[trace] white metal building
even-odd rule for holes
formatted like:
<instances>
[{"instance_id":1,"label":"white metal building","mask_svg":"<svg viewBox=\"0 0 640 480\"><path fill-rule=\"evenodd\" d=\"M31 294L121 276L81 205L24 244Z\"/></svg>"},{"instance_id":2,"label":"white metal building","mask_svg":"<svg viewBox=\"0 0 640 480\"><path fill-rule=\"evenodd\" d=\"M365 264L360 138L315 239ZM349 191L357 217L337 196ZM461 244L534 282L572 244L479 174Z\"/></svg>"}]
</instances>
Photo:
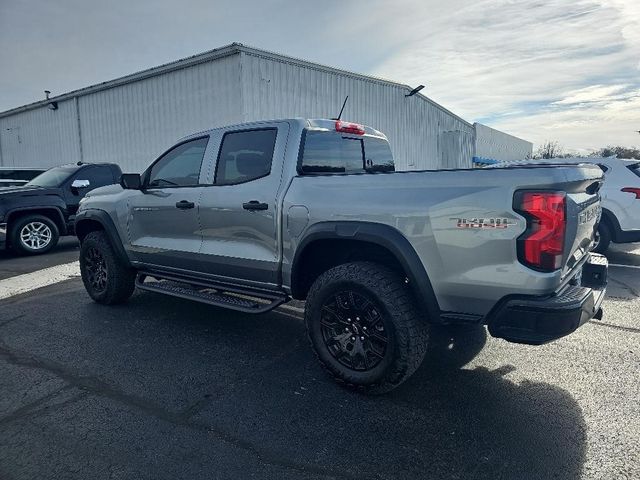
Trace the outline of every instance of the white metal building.
<instances>
[{"instance_id":1,"label":"white metal building","mask_svg":"<svg viewBox=\"0 0 640 480\"><path fill-rule=\"evenodd\" d=\"M474 163L483 164L491 164L497 161L510 161L526 159L531 157L533 144L529 142L484 125L479 123L474 123L476 137L474 158L473 159Z\"/></svg>"},{"instance_id":2,"label":"white metal building","mask_svg":"<svg viewBox=\"0 0 640 480\"><path fill-rule=\"evenodd\" d=\"M372 126L388 135L398 169L470 168L476 152L478 133L490 144L499 132L487 127L479 129L421 94L405 97L412 87L234 44L147 70L0 113L0 166L51 166L78 161L119 163L124 171L140 171L181 136L218 126L254 120L294 117L329 118L336 116L346 95L349 99L342 118ZM500 160L523 158L520 144L531 144L502 133L514 141L500 143Z\"/></svg>"}]
</instances>

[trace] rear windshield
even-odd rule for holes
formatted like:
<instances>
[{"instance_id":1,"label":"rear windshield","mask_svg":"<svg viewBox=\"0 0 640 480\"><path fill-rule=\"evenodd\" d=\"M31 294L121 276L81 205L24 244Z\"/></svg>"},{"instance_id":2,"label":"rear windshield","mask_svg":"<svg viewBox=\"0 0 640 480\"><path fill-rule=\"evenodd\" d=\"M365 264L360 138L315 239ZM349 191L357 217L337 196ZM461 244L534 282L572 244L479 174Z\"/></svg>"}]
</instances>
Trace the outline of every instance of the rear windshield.
<instances>
[{"instance_id":1,"label":"rear windshield","mask_svg":"<svg viewBox=\"0 0 640 480\"><path fill-rule=\"evenodd\" d=\"M344 173L385 172L394 171L394 164L392 154L388 142L382 138L367 136L350 136L334 132L307 130L305 136L301 160L301 173Z\"/></svg>"},{"instance_id":2,"label":"rear windshield","mask_svg":"<svg viewBox=\"0 0 640 480\"><path fill-rule=\"evenodd\" d=\"M628 166L627 167L627 168L640 178L640 163L636 163Z\"/></svg>"}]
</instances>

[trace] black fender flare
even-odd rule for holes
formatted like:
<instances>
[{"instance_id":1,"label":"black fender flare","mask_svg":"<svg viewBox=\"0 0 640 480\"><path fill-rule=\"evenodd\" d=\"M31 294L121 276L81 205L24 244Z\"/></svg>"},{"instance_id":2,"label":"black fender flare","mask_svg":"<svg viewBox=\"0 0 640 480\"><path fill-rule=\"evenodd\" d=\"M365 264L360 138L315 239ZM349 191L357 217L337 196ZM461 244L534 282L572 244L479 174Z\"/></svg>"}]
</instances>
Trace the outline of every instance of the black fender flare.
<instances>
[{"instance_id":1,"label":"black fender flare","mask_svg":"<svg viewBox=\"0 0 640 480\"><path fill-rule=\"evenodd\" d=\"M87 209L79 212L75 218L75 231L81 241L82 223L95 222L99 223L106 234L117 256L129 267L131 267L131 263L122 243L114 222L111 218L105 211L97 209Z\"/></svg>"},{"instance_id":2,"label":"black fender flare","mask_svg":"<svg viewBox=\"0 0 640 480\"><path fill-rule=\"evenodd\" d=\"M303 252L310 243L318 240L337 239L357 240L375 244L386 249L392 254L402 267L409 280L409 284L414 292L419 305L428 313L430 322L439 323L441 313L433 287L426 270L415 250L407 238L397 229L389 225L371 222L349 221L327 221L316 223L307 229L295 252L291 272L291 284L292 290L300 277L299 262Z\"/></svg>"},{"instance_id":3,"label":"black fender flare","mask_svg":"<svg viewBox=\"0 0 640 480\"><path fill-rule=\"evenodd\" d=\"M6 212L7 223L17 214L36 210L41 211L49 211L54 212L58 221L56 222L59 229L60 235L67 235L67 225L63 211L58 206L50 205L44 205L40 206L36 205L29 205L31 206L17 207L10 210Z\"/></svg>"}]
</instances>

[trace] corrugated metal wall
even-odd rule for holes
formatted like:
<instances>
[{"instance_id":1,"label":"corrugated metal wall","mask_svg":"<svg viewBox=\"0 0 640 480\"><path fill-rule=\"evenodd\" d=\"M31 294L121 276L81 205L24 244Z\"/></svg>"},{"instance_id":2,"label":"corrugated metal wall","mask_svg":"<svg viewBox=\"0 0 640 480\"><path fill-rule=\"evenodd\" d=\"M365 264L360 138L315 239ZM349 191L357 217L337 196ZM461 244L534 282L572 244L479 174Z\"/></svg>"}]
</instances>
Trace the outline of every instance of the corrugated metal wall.
<instances>
[{"instance_id":1,"label":"corrugated metal wall","mask_svg":"<svg viewBox=\"0 0 640 480\"><path fill-rule=\"evenodd\" d=\"M8 117L0 118L0 135L1 161L0 166L21 166L44 167L77 161L79 157L79 147L74 99L58 102L58 109L54 111L45 107L18 113Z\"/></svg>"},{"instance_id":2,"label":"corrugated metal wall","mask_svg":"<svg viewBox=\"0 0 640 480\"><path fill-rule=\"evenodd\" d=\"M158 76L80 97L79 105L83 146L84 162L118 162L124 171L141 171L155 158L181 137L199 131L241 121L240 108L240 75L238 55L233 55Z\"/></svg>"},{"instance_id":3,"label":"corrugated metal wall","mask_svg":"<svg viewBox=\"0 0 640 480\"><path fill-rule=\"evenodd\" d=\"M305 117L310 118L331 118L337 115L346 95L350 97L342 118L369 125L385 133L390 141L398 169L470 168L473 151L473 127L422 97L405 97L407 90L398 85L332 72L295 62L278 61L268 58L242 52L243 104L243 116L245 121L269 118ZM455 142L441 142L442 132L459 132L459 139Z\"/></svg>"},{"instance_id":4,"label":"corrugated metal wall","mask_svg":"<svg viewBox=\"0 0 640 480\"><path fill-rule=\"evenodd\" d=\"M137 78L135 73L130 81L114 81L103 89L97 86L78 92L78 96L58 101L59 109L52 112L46 105L0 117L0 166L50 166L78 161L119 163L124 171L141 171L159 154L184 135L218 126L252 120L294 117L329 118L336 116L346 95L350 97L342 118L373 126L388 136L399 170L410 170L446 168L470 168L473 155L496 155L489 148L508 150L509 157L520 156L520 147L532 144L483 126L480 143L476 143L476 130L472 125L422 96L405 97L407 87L243 47L229 46L227 56L190 58L191 63L155 74L152 70Z\"/></svg>"},{"instance_id":5,"label":"corrugated metal wall","mask_svg":"<svg viewBox=\"0 0 640 480\"><path fill-rule=\"evenodd\" d=\"M531 157L533 144L532 143L513 136L479 123L474 124L476 135L476 143L474 156L484 159L489 159L501 161L508 161L519 160Z\"/></svg>"}]
</instances>

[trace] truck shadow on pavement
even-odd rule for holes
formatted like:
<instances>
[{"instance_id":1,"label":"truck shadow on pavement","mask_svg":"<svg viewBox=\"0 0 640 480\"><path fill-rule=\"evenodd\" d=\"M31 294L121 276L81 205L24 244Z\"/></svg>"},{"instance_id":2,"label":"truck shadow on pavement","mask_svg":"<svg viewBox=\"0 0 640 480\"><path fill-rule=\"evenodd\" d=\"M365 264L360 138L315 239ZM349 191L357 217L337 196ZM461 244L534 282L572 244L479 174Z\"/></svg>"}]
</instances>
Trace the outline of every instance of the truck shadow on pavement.
<instances>
[{"instance_id":1,"label":"truck shadow on pavement","mask_svg":"<svg viewBox=\"0 0 640 480\"><path fill-rule=\"evenodd\" d=\"M264 451L262 455L290 464L306 473L358 478L508 478L519 479L580 478L586 452L586 427L580 407L568 392L548 383L533 381L512 382L506 377L515 367L460 369L481 351L487 340L486 328L465 328L442 327L433 330L428 353L422 366L408 382L390 394L372 397L350 392L334 384L317 363L309 347L302 322L277 313L260 316L249 316L143 293L130 302L160 320L156 326L182 337L178 344L197 340L188 353L171 347L161 349L166 363L182 362L199 350L205 357L186 360L197 367L189 375L209 397L194 412L192 420L237 437ZM190 386L177 384L174 389L184 391Z\"/></svg>"},{"instance_id":2,"label":"truck shadow on pavement","mask_svg":"<svg viewBox=\"0 0 640 480\"><path fill-rule=\"evenodd\" d=\"M508 380L511 366L462 368L480 352L488 339L484 328L434 329L425 363L407 383L388 395L369 397L338 387L319 366L308 345L303 321L277 312L254 317L148 293L136 294L125 306L109 307L93 304L82 290L74 289L65 293L66 314L57 317L37 315L37 311L60 309L58 295L40 296L38 304L21 301L8 307L7 314L22 317L4 326L0 358L13 364L12 368L52 374L73 391L81 391L78 400L31 419L26 409L4 419L0 456L9 474L15 459L28 453L34 478L44 471L75 472L90 456L94 469L77 475L102 478L98 472L115 468L128 478L205 478L216 472L217 478L297 478L580 479L586 451L586 427L580 407L567 391L545 382ZM226 464L215 460L227 456L237 460Z\"/></svg>"}]
</instances>

